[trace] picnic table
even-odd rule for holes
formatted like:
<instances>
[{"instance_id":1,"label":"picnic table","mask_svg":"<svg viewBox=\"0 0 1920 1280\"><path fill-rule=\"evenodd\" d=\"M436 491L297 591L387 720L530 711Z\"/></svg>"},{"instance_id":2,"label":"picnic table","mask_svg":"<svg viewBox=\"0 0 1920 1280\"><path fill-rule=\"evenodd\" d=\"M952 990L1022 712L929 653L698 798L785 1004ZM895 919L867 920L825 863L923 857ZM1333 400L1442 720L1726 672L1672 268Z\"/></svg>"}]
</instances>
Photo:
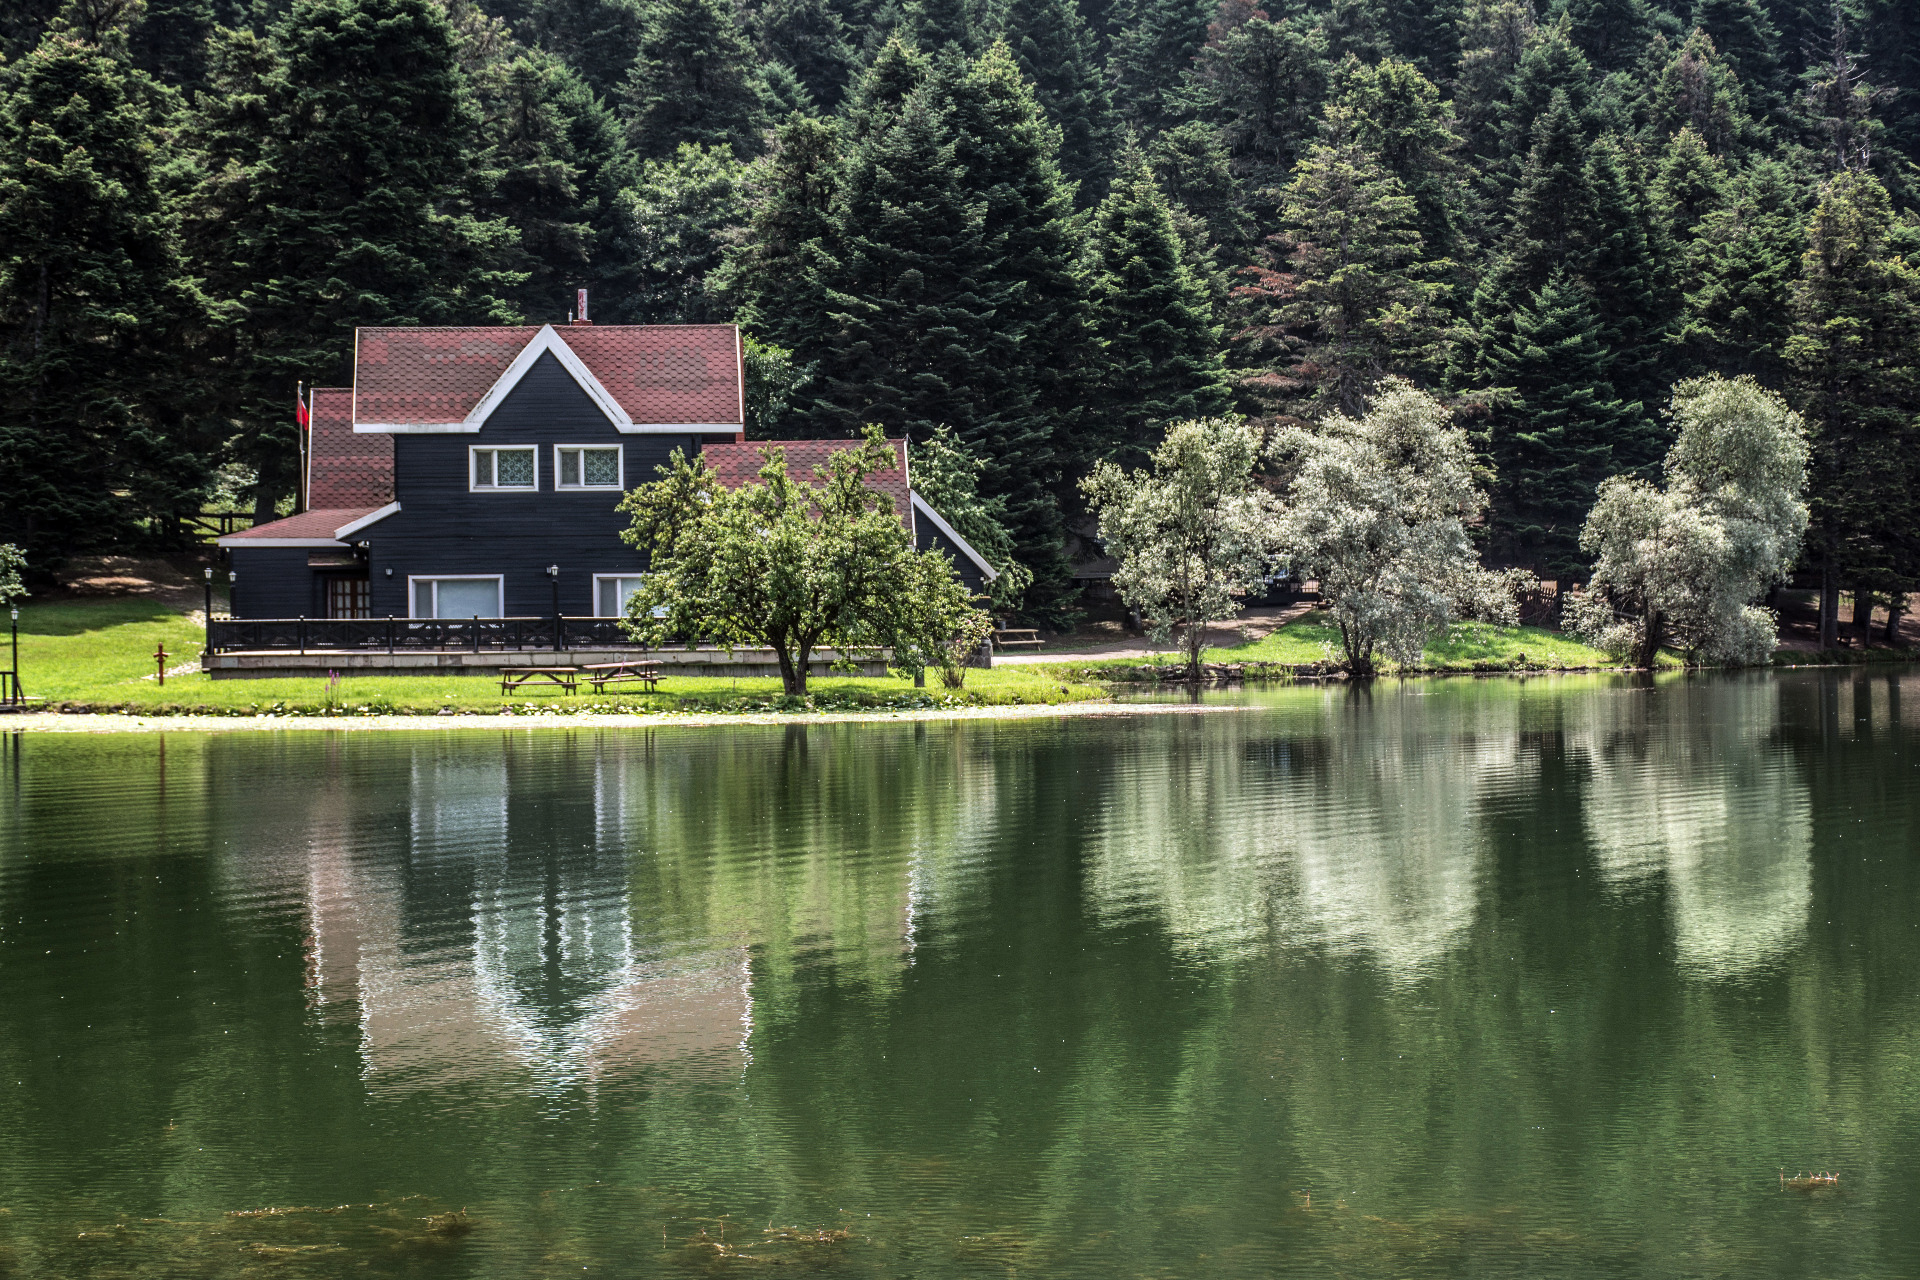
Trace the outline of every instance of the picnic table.
<instances>
[{"instance_id":1,"label":"picnic table","mask_svg":"<svg viewBox=\"0 0 1920 1280\"><path fill-rule=\"evenodd\" d=\"M658 666L649 662L618 662L616 663L587 665L582 668L596 693L602 693L607 684L633 682L644 683L648 692L654 692L661 677Z\"/></svg>"},{"instance_id":2,"label":"picnic table","mask_svg":"<svg viewBox=\"0 0 1920 1280\"><path fill-rule=\"evenodd\" d=\"M1024 647L1040 648L1042 644L1037 629L1009 629L1003 628L995 630L992 634L994 645L997 649Z\"/></svg>"},{"instance_id":3,"label":"picnic table","mask_svg":"<svg viewBox=\"0 0 1920 1280\"><path fill-rule=\"evenodd\" d=\"M503 696L529 683L554 685L561 688L568 694L576 693L579 667L517 667L503 669L501 673L501 688Z\"/></svg>"}]
</instances>

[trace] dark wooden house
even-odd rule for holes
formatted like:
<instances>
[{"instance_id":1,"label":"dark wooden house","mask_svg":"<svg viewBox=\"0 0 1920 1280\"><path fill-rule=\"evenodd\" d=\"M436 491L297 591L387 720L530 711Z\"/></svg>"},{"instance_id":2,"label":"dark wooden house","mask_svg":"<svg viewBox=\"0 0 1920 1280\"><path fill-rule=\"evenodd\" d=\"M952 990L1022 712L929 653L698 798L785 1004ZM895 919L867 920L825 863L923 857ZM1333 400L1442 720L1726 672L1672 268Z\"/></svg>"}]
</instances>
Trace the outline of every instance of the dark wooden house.
<instances>
[{"instance_id":1,"label":"dark wooden house","mask_svg":"<svg viewBox=\"0 0 1920 1280\"><path fill-rule=\"evenodd\" d=\"M572 326L361 329L356 336L353 387L313 390L303 448L301 512L221 539L237 575L232 611L237 618L333 618L612 617L647 566L642 555L619 539L627 520L616 510L622 491L646 483L675 450L700 450L722 483L735 486L754 480L764 445L745 440L740 339L736 326ZM996 574L989 564L912 490L903 441L898 470L873 476L873 487L889 494L919 547L944 550L969 588L980 593ZM779 441L798 477L851 441Z\"/></svg>"}]
</instances>

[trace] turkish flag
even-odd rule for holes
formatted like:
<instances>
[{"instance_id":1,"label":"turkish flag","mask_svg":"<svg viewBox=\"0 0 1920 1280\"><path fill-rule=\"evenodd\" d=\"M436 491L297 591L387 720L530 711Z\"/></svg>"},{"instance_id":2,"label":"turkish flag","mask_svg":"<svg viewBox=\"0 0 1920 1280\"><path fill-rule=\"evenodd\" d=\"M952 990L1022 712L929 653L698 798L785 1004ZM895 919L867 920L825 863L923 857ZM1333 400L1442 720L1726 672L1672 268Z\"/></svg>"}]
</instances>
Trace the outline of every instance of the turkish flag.
<instances>
[{"instance_id":1,"label":"turkish flag","mask_svg":"<svg viewBox=\"0 0 1920 1280\"><path fill-rule=\"evenodd\" d=\"M297 390L296 399L296 421L299 427L303 429L307 428L309 424L309 413L307 405L301 394Z\"/></svg>"}]
</instances>

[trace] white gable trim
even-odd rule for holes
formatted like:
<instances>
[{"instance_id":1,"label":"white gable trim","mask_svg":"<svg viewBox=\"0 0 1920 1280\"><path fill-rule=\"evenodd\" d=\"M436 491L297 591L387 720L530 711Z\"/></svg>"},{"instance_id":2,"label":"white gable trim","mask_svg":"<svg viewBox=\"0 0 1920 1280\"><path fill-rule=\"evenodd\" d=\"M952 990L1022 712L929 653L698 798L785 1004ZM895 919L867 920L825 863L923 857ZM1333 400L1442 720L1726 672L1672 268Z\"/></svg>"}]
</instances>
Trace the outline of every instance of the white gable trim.
<instances>
[{"instance_id":1,"label":"white gable trim","mask_svg":"<svg viewBox=\"0 0 1920 1280\"><path fill-rule=\"evenodd\" d=\"M936 528L954 543L982 572L985 583L992 583L1000 574L943 518L915 491L910 491L913 510L918 514L926 516Z\"/></svg>"},{"instance_id":2,"label":"white gable trim","mask_svg":"<svg viewBox=\"0 0 1920 1280\"><path fill-rule=\"evenodd\" d=\"M343 544L336 540L324 538L253 538L229 535L216 539L217 545L224 548L330 548L336 550L344 550Z\"/></svg>"},{"instance_id":3,"label":"white gable trim","mask_svg":"<svg viewBox=\"0 0 1920 1280\"><path fill-rule=\"evenodd\" d=\"M357 420L357 390L355 433L476 433L543 354L551 353L614 426L625 432L634 426L628 414L564 341L551 324L545 324L520 352L487 393L461 421L429 423L364 423Z\"/></svg>"},{"instance_id":4,"label":"white gable trim","mask_svg":"<svg viewBox=\"0 0 1920 1280\"><path fill-rule=\"evenodd\" d=\"M397 500L354 520L335 531L335 538L344 541L351 535L400 511L402 506Z\"/></svg>"}]
</instances>

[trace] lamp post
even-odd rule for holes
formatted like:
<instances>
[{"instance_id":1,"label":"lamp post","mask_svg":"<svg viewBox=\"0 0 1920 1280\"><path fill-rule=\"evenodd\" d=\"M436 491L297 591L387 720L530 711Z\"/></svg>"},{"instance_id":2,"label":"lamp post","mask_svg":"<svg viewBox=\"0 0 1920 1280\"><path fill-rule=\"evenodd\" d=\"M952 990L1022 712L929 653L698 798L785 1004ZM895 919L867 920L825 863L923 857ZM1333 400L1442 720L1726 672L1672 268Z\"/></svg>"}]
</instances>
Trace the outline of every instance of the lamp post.
<instances>
[{"instance_id":1,"label":"lamp post","mask_svg":"<svg viewBox=\"0 0 1920 1280\"><path fill-rule=\"evenodd\" d=\"M559 567L555 564L547 567L551 585L554 623L554 649L557 654L563 647L563 629L559 598L558 581Z\"/></svg>"},{"instance_id":2,"label":"lamp post","mask_svg":"<svg viewBox=\"0 0 1920 1280\"><path fill-rule=\"evenodd\" d=\"M204 569L204 613L206 634L205 647L211 648L211 637L212 615L211 595L213 576L213 568L207 565Z\"/></svg>"},{"instance_id":3,"label":"lamp post","mask_svg":"<svg viewBox=\"0 0 1920 1280\"><path fill-rule=\"evenodd\" d=\"M229 586L229 618L237 618L237 571L230 570L228 574Z\"/></svg>"},{"instance_id":4,"label":"lamp post","mask_svg":"<svg viewBox=\"0 0 1920 1280\"><path fill-rule=\"evenodd\" d=\"M18 627L19 609L17 605L11 607L11 664L9 700L18 703L22 697L19 675L18 650Z\"/></svg>"}]
</instances>

